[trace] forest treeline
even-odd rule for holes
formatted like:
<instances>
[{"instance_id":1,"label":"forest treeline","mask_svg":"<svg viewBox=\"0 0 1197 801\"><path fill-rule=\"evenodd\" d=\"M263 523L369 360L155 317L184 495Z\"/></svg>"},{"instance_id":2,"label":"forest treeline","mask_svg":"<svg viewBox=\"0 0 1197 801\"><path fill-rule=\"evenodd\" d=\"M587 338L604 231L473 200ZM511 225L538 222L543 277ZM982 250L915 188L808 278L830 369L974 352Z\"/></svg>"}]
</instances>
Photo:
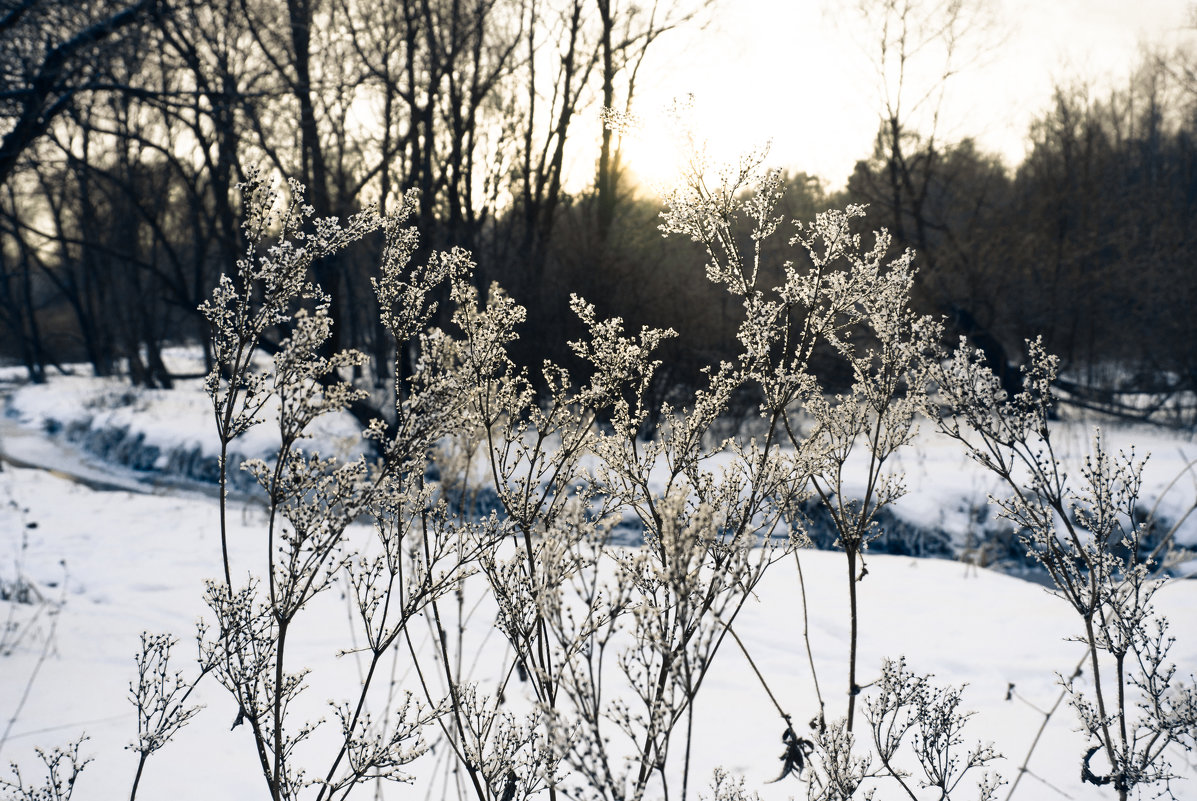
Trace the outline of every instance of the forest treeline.
<instances>
[{"instance_id":1,"label":"forest treeline","mask_svg":"<svg viewBox=\"0 0 1197 801\"><path fill-rule=\"evenodd\" d=\"M421 253L459 245L473 252L480 291L496 281L531 311L522 332L527 364L565 355L574 328L567 302L571 291L635 325L672 326L680 335L664 344L658 390L666 395L733 350L739 305L701 278L702 251L659 237L659 201L640 195L620 159L620 136L585 111L631 108L644 57L659 40L720 10L711 2L624 3L616 0L3 0L0 20L0 356L22 362L35 382L57 365L84 360L101 376L123 371L138 385L169 387L173 379L160 354L166 344L207 341L207 325L196 308L246 248L236 187L250 164L302 182L317 216L350 216L369 198L391 211L414 190ZM816 176L788 174L786 215L801 218L843 203L870 203L870 219L919 252L918 305L948 318L952 336L967 335L1014 384L1025 339L1042 334L1048 349L1062 357L1064 394L1075 402L1135 415L1154 411L1191 426L1197 417L1181 400L1197 392L1197 342L1189 328L1197 293L1197 79L1183 54L1153 55L1115 92L1062 86L1028 132L1026 160L1009 166L968 140L948 141L918 130L891 110L881 113L875 150L861 159L844 190L829 194ZM387 351L369 278L383 243L374 239L316 265L312 277L332 296L336 347L357 346L371 357L363 377L383 386L402 359ZM596 151L593 179L581 189L567 179L573 153Z\"/></svg>"}]
</instances>

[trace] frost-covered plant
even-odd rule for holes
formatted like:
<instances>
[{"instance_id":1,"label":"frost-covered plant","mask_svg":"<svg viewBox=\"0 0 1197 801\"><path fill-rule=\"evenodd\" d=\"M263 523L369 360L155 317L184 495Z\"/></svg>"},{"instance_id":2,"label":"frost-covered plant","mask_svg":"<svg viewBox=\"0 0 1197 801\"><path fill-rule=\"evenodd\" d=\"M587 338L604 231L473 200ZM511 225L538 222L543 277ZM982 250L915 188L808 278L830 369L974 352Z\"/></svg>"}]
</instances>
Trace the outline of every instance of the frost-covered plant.
<instances>
[{"instance_id":1,"label":"frost-covered plant","mask_svg":"<svg viewBox=\"0 0 1197 801\"><path fill-rule=\"evenodd\" d=\"M1197 740L1197 688L1191 675L1185 679L1167 657L1173 643L1167 619L1155 613L1151 600L1166 580L1154 575L1152 557L1142 543L1145 517L1137 510L1142 463L1131 454L1111 455L1098 433L1076 476L1055 455L1048 418L1057 361L1037 341L1029 342L1023 391L1009 398L980 355L963 344L934 369L939 389L939 429L961 442L972 458L1001 478L1012 495L992 500L1018 529L1029 554L1050 574L1057 595L1075 610L1082 629L1077 639L1086 645L1089 682L1061 678L1091 744L1079 762L1083 781L1113 788L1121 800L1140 789L1171 795L1169 782L1176 777L1166 753L1173 745L1189 751Z\"/></svg>"},{"instance_id":2,"label":"frost-covered plant","mask_svg":"<svg viewBox=\"0 0 1197 801\"><path fill-rule=\"evenodd\" d=\"M274 377L274 390L305 385L288 381L288 371L307 370L310 378L328 376L338 365L361 358L349 352L305 364L302 357L313 353L328 337L328 298L307 276L312 265L383 225L383 219L371 210L356 215L345 228L335 219L315 220L312 231L304 229L314 210L303 203L303 187L293 180L289 185L290 197L279 211L280 195L260 171L251 167L241 188L245 213L243 227L249 244L245 256L238 260L236 274L221 276L211 298L199 306L211 326L213 367L204 385L213 402L214 420L221 447L219 461L222 554L226 585L232 586L225 512L229 443L262 421L262 410L273 396L270 372L256 368L255 361L270 332L283 330L293 321L299 302L312 301L315 314L302 318L297 335L284 343L280 375ZM291 407L291 418L279 426L284 439L281 453L286 453L307 422L322 412L319 404L307 410ZM334 395L323 402L325 412L350 399L354 390L333 383Z\"/></svg>"},{"instance_id":3,"label":"frost-covered plant","mask_svg":"<svg viewBox=\"0 0 1197 801\"><path fill-rule=\"evenodd\" d=\"M812 749L815 755L808 773L807 795L810 801L839 801L857 797L872 798L881 791L883 798L892 796L881 788L896 785L903 798L944 800L963 796L958 790L966 774L999 758L991 746L979 744L965 750L962 731L972 713L960 711L961 688L936 686L929 676L909 672L904 659L884 661L877 683L864 702L864 714L871 748L861 754L844 717L813 733ZM995 774L985 773L974 790L979 801L991 800L1002 782Z\"/></svg>"},{"instance_id":4,"label":"frost-covered plant","mask_svg":"<svg viewBox=\"0 0 1197 801\"><path fill-rule=\"evenodd\" d=\"M523 312L497 290L480 310L472 287L463 282L454 290L461 303L456 322L465 335L465 361L476 369L478 385L475 403L495 491L518 546L509 554L484 555L480 564L499 606L499 626L512 646L517 674L529 680L546 727L579 780L568 791L583 798L641 798L655 779L665 785L668 748L678 723L685 718L724 634L770 560L770 549L753 549L778 520L777 512L763 521L758 513L775 495L763 482L778 482L772 473L753 477L739 467L717 475L701 462L721 448L705 443L707 432L725 408L730 386L728 370L714 375L711 389L697 394L692 409L663 409L665 423L654 441L640 435L650 414L647 393L657 364L651 353L669 331L648 329L626 336L621 319L599 320L593 307L574 297L572 309L589 331L589 338L570 344L592 370L590 381L576 387L565 369L546 362L539 377L548 391L539 399L526 372L516 367L505 349ZM622 555L607 546L613 525L633 520L643 532L645 547ZM611 667L623 678L621 690L603 690ZM664 490L651 483L649 475L663 463L667 473ZM688 774L688 752L683 761L683 784Z\"/></svg>"},{"instance_id":5,"label":"frost-covered plant","mask_svg":"<svg viewBox=\"0 0 1197 801\"><path fill-rule=\"evenodd\" d=\"M970 770L985 766L999 757L991 745L978 744L965 751L962 731L972 713L961 711L962 688L934 686L930 676L919 676L906 669L904 658L897 661L885 660L876 690L866 704L865 714L878 758L887 775L895 780L910 797L917 798L916 790L907 782L913 776L894 761L909 734L909 748L913 752L918 769L917 787L931 792L934 798L950 798ZM992 798L1000 780L987 773L979 782L977 797L983 801Z\"/></svg>"},{"instance_id":6,"label":"frost-covered plant","mask_svg":"<svg viewBox=\"0 0 1197 801\"><path fill-rule=\"evenodd\" d=\"M253 172L243 190L250 246L234 278L224 277L202 310L212 324L214 367L207 381L221 443L221 520L225 581L209 583L207 597L217 626L203 637L201 659L238 702L237 722L250 728L261 768L272 798L296 798L310 789L316 799L343 797L367 779L406 780L403 767L425 752L424 731L459 701L394 695L381 678L383 660L407 640L408 623L439 598L454 591L478 553L492 542L496 527L455 520L424 478L432 448L467 421L467 396L455 342L436 329L428 330L436 288L470 269L467 253L435 253L424 266L410 264L417 237L403 222L415 200L408 196L397 216L386 219L367 209L344 225L334 219L314 220L295 182L281 214L274 210L279 199L261 175ZM312 264L379 228L386 237L379 277L374 282L384 326L393 338L396 354L414 353L416 367L406 382L395 382L393 425L377 419L362 432L375 451L351 461L321 455L304 446L313 422L364 397L342 377L365 357L354 351L330 352L329 297L306 277ZM354 639L344 650L365 655L362 677L347 699L333 704L341 734L323 757L309 744L322 722L295 722L291 710L307 687L309 669L289 659L288 640L315 599L339 582L350 596L356 619ZM279 453L273 460L251 460L242 465L266 492L268 511L262 562L249 570L249 582L237 584L227 544L225 493L228 444L263 419L268 408L277 414ZM359 518L373 522L373 539L349 528ZM271 367L259 367L256 361L263 346L274 352Z\"/></svg>"},{"instance_id":7,"label":"frost-covered plant","mask_svg":"<svg viewBox=\"0 0 1197 801\"><path fill-rule=\"evenodd\" d=\"M149 756L167 744L203 707L196 705L188 705L188 700L201 679L212 668L212 664L202 665L195 678L185 679L183 673L170 667L171 650L177 642L172 635L143 632L141 636L141 650L136 659L138 672L137 680L130 683L130 698L137 711L138 729L137 741L125 747L138 754L138 763L129 798L135 798L143 771Z\"/></svg>"},{"instance_id":8,"label":"frost-covered plant","mask_svg":"<svg viewBox=\"0 0 1197 801\"><path fill-rule=\"evenodd\" d=\"M759 793L750 794L744 785L743 777L733 778L724 768L714 768L710 788L712 793L708 796L702 793L698 794L700 801L759 801Z\"/></svg>"},{"instance_id":9,"label":"frost-covered plant","mask_svg":"<svg viewBox=\"0 0 1197 801\"><path fill-rule=\"evenodd\" d=\"M859 610L855 585L864 577L863 552L878 535L877 514L904 492L900 477L886 472L886 461L913 437L915 416L927 405L924 359L942 332L932 319L914 315L908 305L914 271L912 251L889 257L890 238L886 230L877 231L869 248L853 225L865 215L862 205L819 214L811 224L793 220L794 233L788 241L797 258L780 265L780 280L770 287L762 261L763 243L778 232L784 220L775 211L782 192L780 172L761 170L762 152L743 159L735 169L723 171L711 190L699 164L691 171L682 187L671 195L662 230L691 237L706 249L708 277L742 300L745 318L738 335L745 351L737 368L738 383L757 386L767 433L750 460L784 478L770 490L784 502L792 533L799 535L806 521L798 502L813 493L836 527L837 543L846 554L850 617L850 639L847 676L847 730L854 728ZM847 366L853 379L849 391L832 394L812 367L812 359L819 347L830 348ZM809 429L799 427L800 414L810 421ZM781 442L791 447L783 456L776 451ZM863 451L863 464L850 464Z\"/></svg>"},{"instance_id":10,"label":"frost-covered plant","mask_svg":"<svg viewBox=\"0 0 1197 801\"><path fill-rule=\"evenodd\" d=\"M47 752L40 748L34 751L46 770L46 778L39 783L27 784L15 762L10 765L12 779L0 778L0 789L5 790L7 798L17 801L70 801L79 776L92 760L88 758L79 758L79 747L89 738L82 736L64 748L59 747Z\"/></svg>"}]
</instances>

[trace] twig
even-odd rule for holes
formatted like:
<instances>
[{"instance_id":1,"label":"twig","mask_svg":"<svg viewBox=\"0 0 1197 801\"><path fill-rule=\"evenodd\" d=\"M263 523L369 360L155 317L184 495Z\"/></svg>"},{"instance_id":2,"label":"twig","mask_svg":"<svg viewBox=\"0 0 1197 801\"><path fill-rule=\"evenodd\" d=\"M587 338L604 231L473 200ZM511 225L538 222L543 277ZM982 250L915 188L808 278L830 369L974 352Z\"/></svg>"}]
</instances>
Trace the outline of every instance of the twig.
<instances>
[{"instance_id":1,"label":"twig","mask_svg":"<svg viewBox=\"0 0 1197 801\"><path fill-rule=\"evenodd\" d=\"M809 627L808 608L803 571L798 553L795 548L794 554L799 580L799 584L802 600L803 622L803 635L807 654L820 711L820 724L823 720L825 708L817 676L817 672L813 658L813 651L809 635Z\"/></svg>"},{"instance_id":2,"label":"twig","mask_svg":"<svg viewBox=\"0 0 1197 801\"><path fill-rule=\"evenodd\" d=\"M1156 561L1161 553L1172 541L1177 530L1197 508L1197 499L1195 499L1179 520L1178 519L1160 540L1148 557L1148 561ZM1197 460L1189 460L1165 488L1158 495L1147 518L1150 523L1154 523L1156 519L1156 512L1161 501L1172 489L1184 474L1192 470L1197 464Z\"/></svg>"},{"instance_id":3,"label":"twig","mask_svg":"<svg viewBox=\"0 0 1197 801\"><path fill-rule=\"evenodd\" d=\"M731 626L728 626L726 630L733 638L743 653L753 671L756 675L765 691L778 712L788 725L791 725L791 717L784 710L778 702L745 646Z\"/></svg>"},{"instance_id":4,"label":"twig","mask_svg":"<svg viewBox=\"0 0 1197 801\"><path fill-rule=\"evenodd\" d=\"M1049 782L1045 779L1032 771L1024 768L1020 770L1019 779L1024 772L1067 799L1073 799L1073 797L1063 790ZM1017 783L1018 779L1014 781Z\"/></svg>"},{"instance_id":5,"label":"twig","mask_svg":"<svg viewBox=\"0 0 1197 801\"><path fill-rule=\"evenodd\" d=\"M128 720L130 716L129 712L122 714L67 723L19 732L8 737L9 740L15 740L58 731L69 730L78 730L86 726L105 724Z\"/></svg>"},{"instance_id":6,"label":"twig","mask_svg":"<svg viewBox=\"0 0 1197 801\"><path fill-rule=\"evenodd\" d=\"M1064 687L1051 707L1046 713L1019 695L1018 698L1042 714L1044 718L1030 746L1017 775L1011 785L1005 801L1010 801L1023 775L1028 773L1059 792L1066 797L1070 797L1030 771L1027 766L1048 723L1067 695L1067 687ZM1069 679L1074 679L1080 675L1085 661L1089 656L1088 648L1085 653L1078 662ZM1008 698L1015 696L1012 685Z\"/></svg>"},{"instance_id":7,"label":"twig","mask_svg":"<svg viewBox=\"0 0 1197 801\"><path fill-rule=\"evenodd\" d=\"M53 643L58 619L57 611L51 617L50 628L45 639L41 652L29 676L18 704L7 722L4 732L0 739L0 752L8 740L12 730L30 696L32 687L41 669L48 657L50 649Z\"/></svg>"}]
</instances>

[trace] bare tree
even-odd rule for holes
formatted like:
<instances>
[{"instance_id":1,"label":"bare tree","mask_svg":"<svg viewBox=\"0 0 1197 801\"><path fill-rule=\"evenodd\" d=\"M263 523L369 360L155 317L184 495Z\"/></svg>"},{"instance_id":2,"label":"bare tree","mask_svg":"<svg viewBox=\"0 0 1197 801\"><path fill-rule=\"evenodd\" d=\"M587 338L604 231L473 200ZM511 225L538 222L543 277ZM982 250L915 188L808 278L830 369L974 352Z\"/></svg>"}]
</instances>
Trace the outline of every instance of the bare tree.
<instances>
[{"instance_id":1,"label":"bare tree","mask_svg":"<svg viewBox=\"0 0 1197 801\"><path fill-rule=\"evenodd\" d=\"M0 12L0 150L0 186L9 184L34 146L62 114L71 108L78 95L96 90L124 88L110 84L105 66L113 41L157 12L159 0L71 2L67 0L16 0ZM0 207L0 217L5 218L0 240L0 288L7 310L0 321L18 343L31 380L44 380L45 347L37 316L46 299L45 284L37 279L34 267L42 258L31 247L17 218L17 197L26 194L28 187L16 190L10 186Z\"/></svg>"},{"instance_id":2,"label":"bare tree","mask_svg":"<svg viewBox=\"0 0 1197 801\"><path fill-rule=\"evenodd\" d=\"M943 129L943 110L948 88L956 74L982 60L999 39L990 5L974 0L860 0L857 8L870 33L869 56L876 77L881 111L873 160L859 164L850 187L860 198L886 210L896 240L919 250L923 268L918 275L918 288L925 301L951 317L957 332L970 338L986 353L990 365L1011 392L1017 392L1017 374L1000 339L993 334L986 314L943 289L935 277L942 273L975 271L975 255L968 245L968 219L953 214L951 206L939 202L956 180L951 168L976 160L946 158L959 147ZM975 209L981 210L992 197L992 191L982 186Z\"/></svg>"},{"instance_id":3,"label":"bare tree","mask_svg":"<svg viewBox=\"0 0 1197 801\"><path fill-rule=\"evenodd\" d=\"M0 19L0 70L6 87L0 94L2 116L11 120L0 144L0 183L7 181L15 169L20 156L70 104L77 93L93 87L95 55L102 45L116 34L142 20L158 7L160 0L138 0L132 3L101 2L77 3L66 0L21 0Z\"/></svg>"},{"instance_id":4,"label":"bare tree","mask_svg":"<svg viewBox=\"0 0 1197 801\"><path fill-rule=\"evenodd\" d=\"M704 0L698 4L654 1L647 8L637 3L622 3L618 0L596 0L601 28L600 40L602 63L601 78L602 106L603 110L616 110L617 80L622 78L622 112L630 115L640 69L651 45L663 34L694 21L716 1ZM603 124L595 188L597 199L598 230L600 240L605 241L610 230L619 196L618 186L622 171L620 141L611 125Z\"/></svg>"}]
</instances>

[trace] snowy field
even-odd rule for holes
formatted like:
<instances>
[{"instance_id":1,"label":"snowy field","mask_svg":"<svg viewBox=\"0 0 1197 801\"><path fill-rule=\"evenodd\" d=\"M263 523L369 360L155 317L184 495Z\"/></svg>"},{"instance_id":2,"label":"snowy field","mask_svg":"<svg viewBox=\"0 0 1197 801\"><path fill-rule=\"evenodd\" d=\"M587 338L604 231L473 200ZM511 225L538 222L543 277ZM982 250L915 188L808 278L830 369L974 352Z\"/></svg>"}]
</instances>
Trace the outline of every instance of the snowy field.
<instances>
[{"instance_id":1,"label":"snowy field","mask_svg":"<svg viewBox=\"0 0 1197 801\"><path fill-rule=\"evenodd\" d=\"M12 392L0 447L15 460L57 469L58 473L5 465L0 480L0 580L27 579L46 604L0 603L0 614L26 632L9 655L0 656L0 762L18 761L34 777L34 749L64 745L86 732L82 753L94 759L79 779L76 800L128 797L137 756L124 748L136 737L136 717L127 696L141 631L171 632L179 638L180 669L193 656L195 623L204 614L203 581L221 573L216 503L193 474L165 483L154 480L181 464L198 464L216 450L207 402L193 381L181 391L130 393L121 383L73 376ZM874 555L859 587L861 607L861 676L871 682L885 657L905 656L909 667L945 683L967 683L964 706L976 711L964 738L991 741L1005 757L995 768L1013 780L1042 721L1060 692L1056 674L1070 674L1083 653L1071 609L1035 582L951 560ZM716 765L740 775L765 799L803 797L806 789L793 777L769 784L780 772L782 720L736 645L727 641L696 703L692 787L704 787ZM147 765L138 798L255 800L265 795L246 726L231 728L238 708L220 686L211 681L197 690L205 710ZM801 723L818 711L802 636L803 617L793 557L774 564L735 627L781 706ZM957 543L997 522L983 509L994 484L949 444L925 433L902 460L909 492L894 512L913 526L944 531ZM843 555L805 550L801 555L809 603L810 635L819 679L831 718L843 714L848 635ZM293 659L313 669L303 714L331 718L326 701L347 695L337 681L354 682L356 657L334 655L349 634L346 596L334 592L313 609ZM1071 710L1062 705L1040 741L1014 798L1033 799L1115 797L1079 780L1084 745ZM1153 453L1144 475L1144 497L1153 502L1197 454L1195 444L1150 429L1112 428L1105 433L1108 444ZM1178 642L1171 656L1184 674L1197 672L1197 581L1177 579L1156 595L1156 609L1170 618ZM488 606L483 603L469 613L464 631L477 657L470 675L483 686L493 686L496 666L510 662ZM233 516L233 563L246 565L262 555L263 512L253 501L238 500ZM118 429L142 470L113 466L81 451L61 434ZM383 798L442 798L444 765L433 753L419 763L417 786L388 785ZM1158 514L1178 520L1197 496L1193 477L1184 474L1163 497ZM1197 756L1176 752L1170 761L1187 778L1173 786L1178 798L1197 799ZM1067 423L1056 434L1071 458L1085 452L1091 435L1083 423ZM395 653L396 681L412 684L406 651ZM1178 531L1181 543L1197 544L1197 521L1191 520ZM244 455L271 448L264 425ZM334 426L324 436L351 449L344 431ZM891 785L878 798L893 798Z\"/></svg>"}]
</instances>

